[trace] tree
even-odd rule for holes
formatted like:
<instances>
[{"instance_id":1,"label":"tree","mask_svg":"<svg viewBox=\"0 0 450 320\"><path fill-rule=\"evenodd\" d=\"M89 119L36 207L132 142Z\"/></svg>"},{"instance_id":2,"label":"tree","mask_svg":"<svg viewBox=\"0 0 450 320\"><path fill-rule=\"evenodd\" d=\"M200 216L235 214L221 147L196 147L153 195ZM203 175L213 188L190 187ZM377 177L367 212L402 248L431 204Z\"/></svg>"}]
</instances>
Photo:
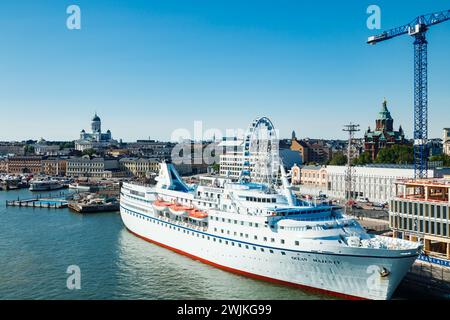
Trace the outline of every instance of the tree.
<instances>
[{"instance_id":1,"label":"tree","mask_svg":"<svg viewBox=\"0 0 450 320\"><path fill-rule=\"evenodd\" d=\"M24 150L25 154L33 154L35 153L35 149L34 146L30 145L31 144L27 144L24 146Z\"/></svg>"},{"instance_id":2,"label":"tree","mask_svg":"<svg viewBox=\"0 0 450 320\"><path fill-rule=\"evenodd\" d=\"M358 158L354 159L353 164L356 165L364 165L372 163L372 156L370 152L364 151L366 152L361 153Z\"/></svg>"},{"instance_id":3,"label":"tree","mask_svg":"<svg viewBox=\"0 0 450 320\"><path fill-rule=\"evenodd\" d=\"M446 154L441 154L439 155L431 156L430 161L441 161L443 162L443 166L448 167L450 167L450 156Z\"/></svg>"},{"instance_id":4,"label":"tree","mask_svg":"<svg viewBox=\"0 0 450 320\"><path fill-rule=\"evenodd\" d=\"M414 161L414 153L412 145L394 145L394 146L381 149L378 154L374 162L381 164L412 164Z\"/></svg>"},{"instance_id":5,"label":"tree","mask_svg":"<svg viewBox=\"0 0 450 320\"><path fill-rule=\"evenodd\" d=\"M74 142L73 141L71 142L62 142L60 145L60 150L67 149L65 148L72 149L76 146L74 146Z\"/></svg>"},{"instance_id":6,"label":"tree","mask_svg":"<svg viewBox=\"0 0 450 320\"><path fill-rule=\"evenodd\" d=\"M334 153L331 160L330 160L328 164L331 165L336 165L341 166L346 164L347 162L347 158L344 154L343 152L339 151L335 153Z\"/></svg>"},{"instance_id":7,"label":"tree","mask_svg":"<svg viewBox=\"0 0 450 320\"><path fill-rule=\"evenodd\" d=\"M91 155L94 155L96 152L96 150L91 148L92 149L87 149L82 152L83 157L85 155L93 156Z\"/></svg>"}]
</instances>

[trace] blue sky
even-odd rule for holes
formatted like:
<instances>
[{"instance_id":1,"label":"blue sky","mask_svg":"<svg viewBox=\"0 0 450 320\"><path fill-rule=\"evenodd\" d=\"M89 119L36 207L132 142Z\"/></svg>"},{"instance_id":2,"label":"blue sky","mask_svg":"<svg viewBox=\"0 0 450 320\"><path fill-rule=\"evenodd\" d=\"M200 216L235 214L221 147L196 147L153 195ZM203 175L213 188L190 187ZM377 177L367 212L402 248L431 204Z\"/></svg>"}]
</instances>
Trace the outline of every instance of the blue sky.
<instances>
[{"instance_id":1,"label":"blue sky","mask_svg":"<svg viewBox=\"0 0 450 320\"><path fill-rule=\"evenodd\" d=\"M343 138L342 125L351 121L361 124L362 129L372 126L385 96L387 100L396 125L402 124L409 138L412 134L413 108L413 53L412 38L405 36L371 47L364 42L374 32L366 27L366 9L371 4L379 5L382 12L382 30L410 22L416 15L450 9L448 0L418 1L367 1L359 0L335 1L155 0L2 0L0 4L0 30L2 43L0 54L0 107L1 114L0 140L17 140L43 137L49 140L77 138L81 129L88 129L94 110L102 117L104 130L111 129L114 137L130 141L143 138L168 139L174 129L185 128L192 131L194 120L203 120L203 128L246 128L253 118L264 115L271 118L284 137L289 137L293 129L299 137ZM450 21L432 28L429 34L429 124L431 137L441 137L442 128L450 126ZM82 15L82 30L66 29L66 8L72 4L80 5Z\"/></svg>"}]
</instances>

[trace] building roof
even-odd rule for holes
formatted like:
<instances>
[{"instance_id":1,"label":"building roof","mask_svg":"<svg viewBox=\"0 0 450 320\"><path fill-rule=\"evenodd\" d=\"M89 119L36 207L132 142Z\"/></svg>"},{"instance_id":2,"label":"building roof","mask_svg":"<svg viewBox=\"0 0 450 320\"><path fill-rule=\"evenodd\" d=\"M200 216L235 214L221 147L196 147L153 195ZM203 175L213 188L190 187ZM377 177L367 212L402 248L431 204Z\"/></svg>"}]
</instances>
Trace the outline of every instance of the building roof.
<instances>
[{"instance_id":1,"label":"building roof","mask_svg":"<svg viewBox=\"0 0 450 320\"><path fill-rule=\"evenodd\" d=\"M92 121L101 121L100 117L95 113L94 117L93 117Z\"/></svg>"},{"instance_id":2,"label":"building roof","mask_svg":"<svg viewBox=\"0 0 450 320\"><path fill-rule=\"evenodd\" d=\"M387 107L387 100L385 99L382 105L382 108L380 112L379 111L379 115L378 119L383 120L392 120L392 118L390 113Z\"/></svg>"}]
</instances>

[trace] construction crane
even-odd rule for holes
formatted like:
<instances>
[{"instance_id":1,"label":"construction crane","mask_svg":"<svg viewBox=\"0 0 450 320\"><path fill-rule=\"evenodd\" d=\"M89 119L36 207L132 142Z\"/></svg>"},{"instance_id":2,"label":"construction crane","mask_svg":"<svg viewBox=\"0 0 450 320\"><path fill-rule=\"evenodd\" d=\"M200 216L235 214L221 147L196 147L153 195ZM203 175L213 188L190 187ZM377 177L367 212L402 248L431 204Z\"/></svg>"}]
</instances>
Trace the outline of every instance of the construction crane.
<instances>
[{"instance_id":1,"label":"construction crane","mask_svg":"<svg viewBox=\"0 0 450 320\"><path fill-rule=\"evenodd\" d=\"M415 178L426 178L428 173L428 112L428 108L427 57L427 46L426 33L431 26L450 20L450 10L418 16L410 23L384 32L379 35L369 37L367 43L372 45L403 35L407 34L415 38L414 45L414 160Z\"/></svg>"}]
</instances>

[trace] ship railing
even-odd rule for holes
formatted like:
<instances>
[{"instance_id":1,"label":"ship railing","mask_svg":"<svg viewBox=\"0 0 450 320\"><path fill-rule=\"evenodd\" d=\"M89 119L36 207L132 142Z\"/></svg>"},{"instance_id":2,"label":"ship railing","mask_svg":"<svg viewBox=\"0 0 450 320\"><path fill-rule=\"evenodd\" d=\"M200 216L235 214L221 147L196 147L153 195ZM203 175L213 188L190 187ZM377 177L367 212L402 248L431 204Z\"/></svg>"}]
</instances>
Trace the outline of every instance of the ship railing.
<instances>
[{"instance_id":1,"label":"ship railing","mask_svg":"<svg viewBox=\"0 0 450 320\"><path fill-rule=\"evenodd\" d=\"M167 222L178 225L179 226L197 230L202 231L207 231L207 227L198 226L193 224L187 223L182 221L178 221L165 217L161 216L160 219Z\"/></svg>"}]
</instances>

